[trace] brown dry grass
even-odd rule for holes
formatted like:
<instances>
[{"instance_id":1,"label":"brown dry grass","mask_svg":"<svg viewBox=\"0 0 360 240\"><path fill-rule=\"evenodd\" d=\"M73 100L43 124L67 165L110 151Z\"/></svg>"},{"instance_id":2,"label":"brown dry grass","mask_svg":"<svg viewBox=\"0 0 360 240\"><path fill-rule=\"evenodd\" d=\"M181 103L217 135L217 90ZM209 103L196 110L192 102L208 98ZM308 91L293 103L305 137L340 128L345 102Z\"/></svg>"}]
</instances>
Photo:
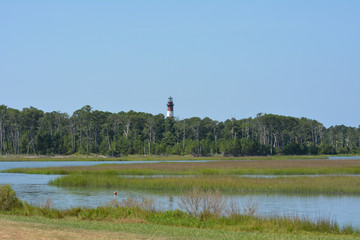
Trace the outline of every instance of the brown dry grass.
<instances>
[{"instance_id":1,"label":"brown dry grass","mask_svg":"<svg viewBox=\"0 0 360 240\"><path fill-rule=\"evenodd\" d=\"M97 231L93 230L73 229L51 226L43 224L39 224L22 222L17 222L6 220L0 220L0 240L14 240L12 239L25 240L43 239L49 240L72 239L82 240L95 239L148 239L148 236L145 236L138 234L119 232Z\"/></svg>"},{"instance_id":2,"label":"brown dry grass","mask_svg":"<svg viewBox=\"0 0 360 240\"><path fill-rule=\"evenodd\" d=\"M263 160L251 160L247 161L241 160L231 160L229 161L199 162L177 162L153 163L131 164L106 164L98 166L79 166L55 168L53 169L61 169L73 171L102 171L111 170L134 169L166 170L171 171L181 171L195 169L202 169L206 168L211 169L234 169L238 168L243 169L281 169L304 168L337 168L360 167L360 160L273 160L269 161Z\"/></svg>"}]
</instances>

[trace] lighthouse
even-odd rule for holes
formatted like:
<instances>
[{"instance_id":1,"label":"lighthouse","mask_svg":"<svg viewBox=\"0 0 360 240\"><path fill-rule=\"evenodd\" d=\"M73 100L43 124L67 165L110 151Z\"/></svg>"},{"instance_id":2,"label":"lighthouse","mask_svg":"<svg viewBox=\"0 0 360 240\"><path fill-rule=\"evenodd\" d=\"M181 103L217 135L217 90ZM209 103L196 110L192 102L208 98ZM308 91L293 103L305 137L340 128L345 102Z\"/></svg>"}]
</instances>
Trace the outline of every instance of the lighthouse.
<instances>
[{"instance_id":1,"label":"lighthouse","mask_svg":"<svg viewBox=\"0 0 360 240\"><path fill-rule=\"evenodd\" d=\"M171 96L168 98L167 109L167 118L172 118L174 117L173 106L174 106L173 102L173 98Z\"/></svg>"}]
</instances>

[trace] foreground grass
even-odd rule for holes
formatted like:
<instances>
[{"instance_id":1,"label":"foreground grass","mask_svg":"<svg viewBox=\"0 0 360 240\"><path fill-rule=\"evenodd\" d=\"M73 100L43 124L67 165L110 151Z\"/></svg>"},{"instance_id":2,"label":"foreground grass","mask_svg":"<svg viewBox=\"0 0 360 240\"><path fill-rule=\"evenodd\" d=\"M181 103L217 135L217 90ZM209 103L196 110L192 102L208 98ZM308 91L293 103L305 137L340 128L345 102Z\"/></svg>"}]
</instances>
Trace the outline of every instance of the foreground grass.
<instances>
[{"instance_id":1,"label":"foreground grass","mask_svg":"<svg viewBox=\"0 0 360 240\"><path fill-rule=\"evenodd\" d=\"M145 198L141 201L131 198L120 201L114 199L105 205L94 208L77 207L63 210L52 208L50 200L40 206L31 205L16 198L15 193L9 185L0 185L0 233L4 232L0 237L14 238L22 235L15 235L23 232L28 240L33 233L35 240L42 229L47 236L55 235L77 239L83 237L82 229L94 231L92 236L104 236L113 237L112 232L118 232L126 238L148 238L157 239L161 238L184 239L192 239L196 238L205 239L269 239L269 237L276 239L287 239L290 235L295 236L299 239L317 239L321 238L328 239L345 239L349 237L360 237L360 231L350 226L340 228L337 223L327 219L315 221L293 217L261 217L256 215L256 211L246 212L254 207L244 207L244 213L236 206L226 207L226 200L220 192L204 191L196 189L186 194L182 201L184 210L164 211L157 209L151 200ZM24 228L24 224L17 225L16 222L25 222L35 224ZM16 233L9 233L9 229L17 229ZM65 235L58 230L67 231ZM226 210L228 215L223 215Z\"/></svg>"},{"instance_id":2,"label":"foreground grass","mask_svg":"<svg viewBox=\"0 0 360 240\"><path fill-rule=\"evenodd\" d=\"M235 160L225 161L195 162L171 162L149 163L123 164L103 164L92 166L55 167L39 168L20 168L5 170L1 172L14 173L43 174L85 174L128 175L318 175L341 174L360 174L360 160L277 160L267 161L259 160L239 161Z\"/></svg>"},{"instance_id":3,"label":"foreground grass","mask_svg":"<svg viewBox=\"0 0 360 240\"><path fill-rule=\"evenodd\" d=\"M109 231L119 231L124 230L125 232L146 234L149 229L158 229L154 235L158 237L171 235L171 237L180 236L187 238L193 238L194 232L198 232L198 236L202 238L214 238L228 235L235 237L240 233L262 233L279 235L293 234L296 235L313 235L356 236L360 237L360 232L351 227L345 227L341 230L337 224L328 220L324 220L316 222L304 219L279 217L267 218L238 214L234 214L227 217L222 217L204 212L197 216L192 215L179 210L165 212L153 209L147 205L128 207L123 205L103 206L92 209L84 208L75 208L64 210L59 210L46 207L38 207L24 203L22 206L0 214L0 218L10 219L13 215L22 220L42 219L43 222L51 222L63 227L73 227L86 228ZM126 226L132 226L133 231L126 230ZM179 231L186 235L172 234ZM177 226L187 230L183 231ZM159 231L159 229L164 229L164 231ZM262 237L260 239L266 239Z\"/></svg>"},{"instance_id":4,"label":"foreground grass","mask_svg":"<svg viewBox=\"0 0 360 240\"><path fill-rule=\"evenodd\" d=\"M42 238L51 239L246 239L253 240L284 239L307 240L317 239L332 240L337 240L354 239L356 235L323 234L319 233L272 233L250 232L235 232L218 230L191 228L187 228L175 226L169 226L158 224L150 224L123 222L101 221L88 221L69 218L63 219L51 219L43 217L29 217L0 215L0 233L1 239L38 239Z\"/></svg>"},{"instance_id":5,"label":"foreground grass","mask_svg":"<svg viewBox=\"0 0 360 240\"><path fill-rule=\"evenodd\" d=\"M67 175L48 182L52 185L65 187L69 186L94 187L115 187L123 189L162 190L160 191L175 191L179 192L189 190L195 187L204 190L217 190L229 193L274 193L297 194L360 194L360 181L359 177L326 176L318 177L310 177L268 178L245 178L230 176L213 176L191 177L165 177L158 178L154 177L134 178L122 178L115 175Z\"/></svg>"},{"instance_id":6,"label":"foreground grass","mask_svg":"<svg viewBox=\"0 0 360 240\"><path fill-rule=\"evenodd\" d=\"M328 155L293 155L259 156L253 156L231 157L225 157L221 155L217 155L206 157L197 157L190 155L183 155L185 156L177 155L132 155L120 157L111 157L96 155L58 155L54 156L40 155L12 155L8 156L4 155L0 157L0 161L162 161L193 160L258 160L277 160L300 159L328 159Z\"/></svg>"}]
</instances>

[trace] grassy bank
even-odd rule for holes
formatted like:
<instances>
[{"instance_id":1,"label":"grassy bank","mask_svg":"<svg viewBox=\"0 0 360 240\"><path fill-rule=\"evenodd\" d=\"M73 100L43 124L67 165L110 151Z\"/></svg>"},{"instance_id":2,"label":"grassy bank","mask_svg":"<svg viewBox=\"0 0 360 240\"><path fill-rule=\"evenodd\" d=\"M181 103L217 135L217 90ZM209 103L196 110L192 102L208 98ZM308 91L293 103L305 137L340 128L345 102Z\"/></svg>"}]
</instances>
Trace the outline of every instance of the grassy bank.
<instances>
[{"instance_id":1,"label":"grassy bank","mask_svg":"<svg viewBox=\"0 0 360 240\"><path fill-rule=\"evenodd\" d=\"M36 206L20 201L16 198L12 189L7 185L2 185L0 189L0 204L7 207L0 209L0 220L24 221L33 222L51 223L66 228L74 228L95 229L104 231L121 231L129 224L140 229L156 227L163 230L154 237L167 237L175 232L179 233L186 229L190 233L199 230L199 237L206 239L213 235L222 238L228 235L234 237L255 235L257 239L265 239L269 235L289 236L289 234L310 238L316 236L344 238L348 236L355 237L360 237L360 232L350 226L341 228L335 222L326 219L315 221L293 217L274 217L266 218L257 216L255 211L241 213L237 207L232 207L226 216L222 214L225 209L219 206L226 206L222 195L215 192L202 192L198 190L188 193L185 199L192 198L186 202L189 208L184 207L185 211L178 210L172 211L162 211L155 208L152 201L145 199L138 201L134 199L126 199L122 201L113 200L104 206L93 208L75 208L63 210L52 208L50 201L41 206ZM180 235L191 239L196 235ZM185 209L201 209L195 211ZM138 234L145 233L139 230Z\"/></svg>"},{"instance_id":2,"label":"grassy bank","mask_svg":"<svg viewBox=\"0 0 360 240\"><path fill-rule=\"evenodd\" d=\"M164 238L194 239L194 237L201 239L238 239L242 237L249 239L267 239L271 236L277 239L286 239L290 236L300 239L346 239L350 237L360 237L360 231L350 226L341 228L334 222L328 219L320 219L316 221L295 217L261 217L257 215L255 205L245 205L242 212L237 204L228 206L226 198L218 191L203 191L196 189L185 193L186 197L181 198L182 210L163 211L156 208L153 201L146 199L140 201L130 198L119 201L115 199L105 205L94 208L87 208L79 207L63 210L56 209L52 207L51 201L47 201L40 206L35 206L19 200L9 185L0 185L0 223L13 225L17 222L40 223L45 225L40 228L42 229L55 225L66 231L68 229L82 229L111 232L121 232L125 236L129 233L138 233L134 238ZM3 224L0 224L0 232L8 230L3 228ZM32 230L31 229L25 229L25 233ZM23 226L16 231L24 230ZM79 236L75 234L74 239Z\"/></svg>"},{"instance_id":3,"label":"grassy bank","mask_svg":"<svg viewBox=\"0 0 360 240\"><path fill-rule=\"evenodd\" d=\"M79 220L75 218L51 219L44 217L29 217L4 215L0 214L0 233L1 239L7 240L20 239L26 239L30 240L37 239L52 239L56 240L71 239L77 240L100 239L172 239L176 240L189 239L197 239L201 240L206 239L227 239L270 240L268 239L285 240L289 239L300 240L349 240L360 236L357 234L350 234L295 232L288 233L266 232L251 231L244 232L209 229L194 228L174 226L150 223L139 223L127 221L95 221Z\"/></svg>"},{"instance_id":4,"label":"grassy bank","mask_svg":"<svg viewBox=\"0 0 360 240\"><path fill-rule=\"evenodd\" d=\"M69 186L96 187L115 187L123 189L131 189L152 190L180 192L190 190L195 187L205 190L217 190L229 193L274 193L297 194L360 194L360 179L356 177L330 176L314 177L265 178L247 178L232 176L213 176L191 177L164 177L158 178L154 177L134 178L124 178L113 175L67 175L48 182L52 185L65 187Z\"/></svg>"},{"instance_id":5,"label":"grassy bank","mask_svg":"<svg viewBox=\"0 0 360 240\"><path fill-rule=\"evenodd\" d=\"M283 160L261 161L263 160L240 161L233 160L229 161L196 162L170 162L131 164L103 164L92 166L55 167L39 168L23 168L11 169L3 171L9 173L49 174L95 174L118 175L318 175L341 174L360 174L360 160Z\"/></svg>"},{"instance_id":6,"label":"grassy bank","mask_svg":"<svg viewBox=\"0 0 360 240\"><path fill-rule=\"evenodd\" d=\"M294 155L286 156L288 155L265 156L253 156L231 157L225 157L221 155L217 155L206 157L197 157L190 155L186 155L182 156L178 155L132 155L120 157L112 157L97 155L57 155L53 156L41 155L0 155L0 161L164 161L197 160L277 160L300 159L326 159L329 157L326 155Z\"/></svg>"}]
</instances>

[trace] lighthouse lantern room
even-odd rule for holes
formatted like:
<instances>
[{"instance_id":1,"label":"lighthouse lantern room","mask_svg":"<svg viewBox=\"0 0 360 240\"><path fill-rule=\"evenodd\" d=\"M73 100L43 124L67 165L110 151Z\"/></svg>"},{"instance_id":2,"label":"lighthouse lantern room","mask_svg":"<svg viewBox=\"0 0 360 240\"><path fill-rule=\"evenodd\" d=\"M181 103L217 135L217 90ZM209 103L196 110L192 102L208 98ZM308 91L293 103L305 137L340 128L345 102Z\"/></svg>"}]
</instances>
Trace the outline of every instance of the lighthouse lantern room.
<instances>
[{"instance_id":1,"label":"lighthouse lantern room","mask_svg":"<svg viewBox=\"0 0 360 240\"><path fill-rule=\"evenodd\" d=\"M172 118L174 117L173 106L174 106L173 102L173 98L171 96L168 98L167 109L167 118Z\"/></svg>"}]
</instances>

